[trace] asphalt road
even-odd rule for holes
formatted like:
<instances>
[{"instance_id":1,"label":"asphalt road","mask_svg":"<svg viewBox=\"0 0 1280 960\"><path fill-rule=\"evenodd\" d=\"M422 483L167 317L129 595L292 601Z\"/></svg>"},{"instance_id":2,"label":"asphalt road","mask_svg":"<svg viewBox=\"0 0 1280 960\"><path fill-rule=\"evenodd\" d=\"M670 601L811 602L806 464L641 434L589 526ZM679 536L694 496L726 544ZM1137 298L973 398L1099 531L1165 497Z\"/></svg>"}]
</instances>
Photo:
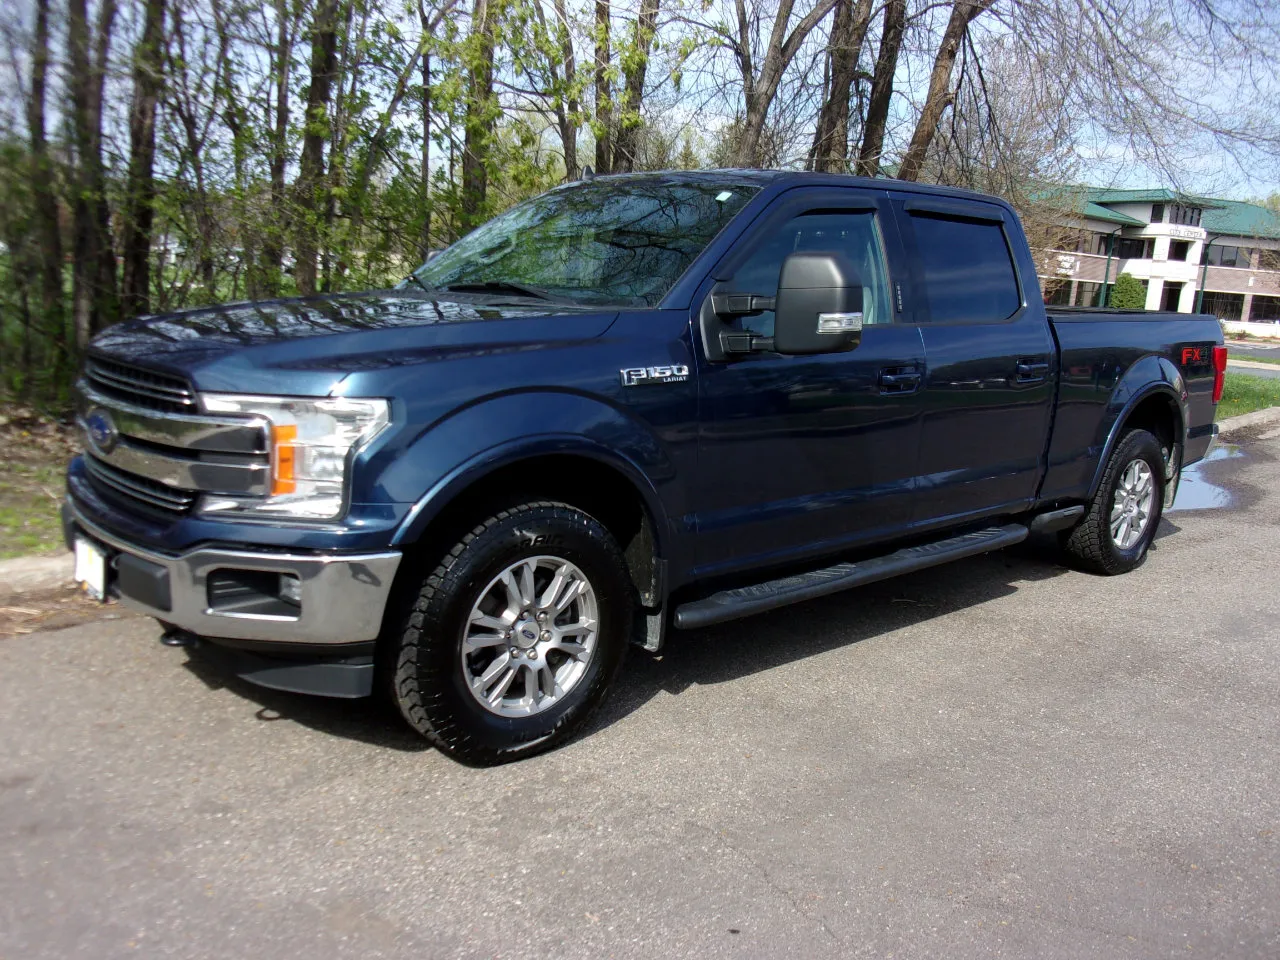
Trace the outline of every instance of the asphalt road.
<instances>
[{"instance_id":1,"label":"asphalt road","mask_svg":"<svg viewBox=\"0 0 1280 960\"><path fill-rule=\"evenodd\" d=\"M1170 513L1147 565L1127 577L1100 578L1064 570L1042 546L1008 551L677 639L661 660L633 655L616 696L588 735L552 755L482 771L453 764L368 706L261 692L185 666L186 653L160 647L147 620L109 621L0 643L0 959L143 957L385 958L488 957L1037 957L1280 957L1280 593L1274 586L1280 546L1280 440L1270 438L1208 465L1193 501L1231 507Z\"/></svg>"},{"instance_id":2,"label":"asphalt road","mask_svg":"<svg viewBox=\"0 0 1280 960\"><path fill-rule=\"evenodd\" d=\"M1272 341L1257 340L1253 341L1231 341L1228 345L1230 355L1234 357L1247 358L1255 357L1270 358L1280 358L1280 337Z\"/></svg>"}]
</instances>

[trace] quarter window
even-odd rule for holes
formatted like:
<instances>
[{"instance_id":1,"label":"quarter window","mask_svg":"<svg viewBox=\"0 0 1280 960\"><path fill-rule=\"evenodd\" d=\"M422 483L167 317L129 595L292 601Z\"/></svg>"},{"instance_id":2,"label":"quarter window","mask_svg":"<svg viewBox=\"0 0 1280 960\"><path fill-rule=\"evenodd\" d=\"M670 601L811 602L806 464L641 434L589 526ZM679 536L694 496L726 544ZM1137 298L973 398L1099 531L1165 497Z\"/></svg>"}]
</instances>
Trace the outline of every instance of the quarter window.
<instances>
[{"instance_id":1,"label":"quarter window","mask_svg":"<svg viewBox=\"0 0 1280 960\"><path fill-rule=\"evenodd\" d=\"M923 274L923 286L930 322L992 322L1007 319L1020 308L1021 300L1015 270L1003 229L999 223L955 219L913 212L911 221Z\"/></svg>"}]
</instances>

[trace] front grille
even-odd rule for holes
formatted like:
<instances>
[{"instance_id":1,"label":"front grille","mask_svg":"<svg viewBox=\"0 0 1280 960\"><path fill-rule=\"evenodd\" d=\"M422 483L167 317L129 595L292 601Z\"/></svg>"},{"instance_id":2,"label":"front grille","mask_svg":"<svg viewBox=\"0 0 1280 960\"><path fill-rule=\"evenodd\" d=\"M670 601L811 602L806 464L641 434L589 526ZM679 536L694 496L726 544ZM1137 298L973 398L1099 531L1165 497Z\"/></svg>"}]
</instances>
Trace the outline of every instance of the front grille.
<instances>
[{"instance_id":1,"label":"front grille","mask_svg":"<svg viewBox=\"0 0 1280 960\"><path fill-rule=\"evenodd\" d=\"M126 508L138 508L149 514L171 518L189 513L195 502L198 492L169 486L139 475L113 467L101 461L91 454L86 454L84 460L90 481L96 491L106 499Z\"/></svg>"},{"instance_id":2,"label":"front grille","mask_svg":"<svg viewBox=\"0 0 1280 960\"><path fill-rule=\"evenodd\" d=\"M96 391L108 397L148 409L172 413L196 412L197 404L194 392L184 379L135 366L97 357L86 358L84 376Z\"/></svg>"}]
</instances>

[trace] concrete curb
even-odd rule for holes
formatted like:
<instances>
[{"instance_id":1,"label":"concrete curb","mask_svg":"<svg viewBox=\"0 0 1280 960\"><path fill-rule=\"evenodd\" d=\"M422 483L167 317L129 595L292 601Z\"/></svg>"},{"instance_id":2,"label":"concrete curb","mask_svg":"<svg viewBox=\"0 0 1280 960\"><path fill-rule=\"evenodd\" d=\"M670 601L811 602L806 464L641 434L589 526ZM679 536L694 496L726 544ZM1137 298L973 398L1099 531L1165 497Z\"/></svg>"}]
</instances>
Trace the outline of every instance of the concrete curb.
<instances>
[{"instance_id":1,"label":"concrete curb","mask_svg":"<svg viewBox=\"0 0 1280 960\"><path fill-rule=\"evenodd\" d=\"M1229 418L1219 422L1219 436L1223 437L1252 427L1280 423L1280 407L1271 407Z\"/></svg>"},{"instance_id":2,"label":"concrete curb","mask_svg":"<svg viewBox=\"0 0 1280 960\"><path fill-rule=\"evenodd\" d=\"M69 552L58 556L23 557L0 561L0 602L29 593L70 584L74 568L73 555Z\"/></svg>"}]
</instances>

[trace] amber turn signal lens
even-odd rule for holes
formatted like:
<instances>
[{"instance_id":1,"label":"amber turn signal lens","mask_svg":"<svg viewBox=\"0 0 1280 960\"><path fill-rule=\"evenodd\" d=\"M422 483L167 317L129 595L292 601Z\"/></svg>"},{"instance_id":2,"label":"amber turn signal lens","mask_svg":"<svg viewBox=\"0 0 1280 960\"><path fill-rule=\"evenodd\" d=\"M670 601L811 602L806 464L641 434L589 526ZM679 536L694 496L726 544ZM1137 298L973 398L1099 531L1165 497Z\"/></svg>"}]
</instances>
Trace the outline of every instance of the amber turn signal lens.
<instances>
[{"instance_id":1,"label":"amber turn signal lens","mask_svg":"<svg viewBox=\"0 0 1280 960\"><path fill-rule=\"evenodd\" d=\"M294 493L296 489L295 466L297 425L273 425L271 429L272 441L272 482L271 495L276 495Z\"/></svg>"}]
</instances>

